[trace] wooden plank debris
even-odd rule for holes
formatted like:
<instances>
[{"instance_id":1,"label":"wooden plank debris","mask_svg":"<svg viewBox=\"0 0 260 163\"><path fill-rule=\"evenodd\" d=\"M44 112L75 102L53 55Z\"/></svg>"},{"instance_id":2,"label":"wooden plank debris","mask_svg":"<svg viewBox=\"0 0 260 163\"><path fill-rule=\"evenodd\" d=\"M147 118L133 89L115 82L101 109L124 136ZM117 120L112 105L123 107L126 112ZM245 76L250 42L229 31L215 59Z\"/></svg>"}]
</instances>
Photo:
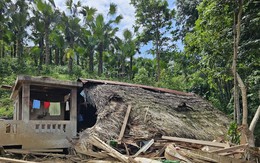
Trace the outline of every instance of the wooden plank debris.
<instances>
[{"instance_id":1,"label":"wooden plank debris","mask_svg":"<svg viewBox=\"0 0 260 163\"><path fill-rule=\"evenodd\" d=\"M34 155L45 156L58 157L62 158L66 158L70 157L70 155L60 154L50 153L36 152L27 150L19 149L7 149L4 151L11 153L19 154L30 155Z\"/></svg>"},{"instance_id":2,"label":"wooden plank debris","mask_svg":"<svg viewBox=\"0 0 260 163\"><path fill-rule=\"evenodd\" d=\"M177 142L193 143L196 144L205 145L209 146L220 147L224 148L229 146L228 144L215 142L200 140L191 139L183 138L176 137L162 136L162 139L169 140Z\"/></svg>"},{"instance_id":3,"label":"wooden plank debris","mask_svg":"<svg viewBox=\"0 0 260 163\"><path fill-rule=\"evenodd\" d=\"M161 161L151 159L147 158L138 157L134 158L135 161L139 163L161 163Z\"/></svg>"},{"instance_id":4,"label":"wooden plank debris","mask_svg":"<svg viewBox=\"0 0 260 163\"><path fill-rule=\"evenodd\" d=\"M73 148L79 153L82 154L93 157L100 159L108 158L110 156L106 153L102 152L95 152L90 149L84 150L83 150L78 147Z\"/></svg>"},{"instance_id":5,"label":"wooden plank debris","mask_svg":"<svg viewBox=\"0 0 260 163\"><path fill-rule=\"evenodd\" d=\"M211 151L209 152L212 153L221 153L230 152L234 151L238 149L244 149L249 146L247 145L249 144L242 144L244 145L239 145L227 148L217 150Z\"/></svg>"},{"instance_id":6,"label":"wooden plank debris","mask_svg":"<svg viewBox=\"0 0 260 163\"><path fill-rule=\"evenodd\" d=\"M121 129L118 139L118 144L121 144L122 139L124 135L125 129L127 124L127 120L128 121L132 106L131 108L131 105L128 105L127 111L124 119L123 124L121 128Z\"/></svg>"},{"instance_id":7,"label":"wooden plank debris","mask_svg":"<svg viewBox=\"0 0 260 163\"><path fill-rule=\"evenodd\" d=\"M140 149L134 156L135 157L137 157L140 153L144 152L151 147L154 142L154 139L151 140Z\"/></svg>"},{"instance_id":8,"label":"wooden plank debris","mask_svg":"<svg viewBox=\"0 0 260 163\"><path fill-rule=\"evenodd\" d=\"M0 162L5 163L35 163L37 162L27 161L21 160L8 158L4 157L0 157Z\"/></svg>"},{"instance_id":9,"label":"wooden plank debris","mask_svg":"<svg viewBox=\"0 0 260 163\"><path fill-rule=\"evenodd\" d=\"M166 144L159 150L160 151L156 153L152 156L155 157L159 157L164 153L166 148L168 144Z\"/></svg>"},{"instance_id":10,"label":"wooden plank debris","mask_svg":"<svg viewBox=\"0 0 260 163\"><path fill-rule=\"evenodd\" d=\"M220 163L252 163L249 161L247 161L239 159L229 157L225 156L223 156L213 153L206 152L199 150L192 150L191 152L195 154L196 154L207 157L211 158L218 161Z\"/></svg>"},{"instance_id":11,"label":"wooden plank debris","mask_svg":"<svg viewBox=\"0 0 260 163\"><path fill-rule=\"evenodd\" d=\"M249 161L241 160L239 159L222 156L214 153L205 152L200 150L188 150L181 148L175 148L173 144L169 144L166 149L165 152L165 157L170 160L175 160L177 159L182 160L188 162L203 162L222 163L249 163Z\"/></svg>"},{"instance_id":12,"label":"wooden plank debris","mask_svg":"<svg viewBox=\"0 0 260 163\"><path fill-rule=\"evenodd\" d=\"M127 163L129 162L128 158L117 151L105 143L97 137L95 136L91 136L88 142L93 145L108 152L108 154L117 159L123 162Z\"/></svg>"},{"instance_id":13,"label":"wooden plank debris","mask_svg":"<svg viewBox=\"0 0 260 163\"><path fill-rule=\"evenodd\" d=\"M174 146L172 145L174 144L168 144L170 145L166 145L168 146L166 147L164 155L167 160L175 160L184 161L188 163L192 163L189 159L185 157L178 153Z\"/></svg>"}]
</instances>

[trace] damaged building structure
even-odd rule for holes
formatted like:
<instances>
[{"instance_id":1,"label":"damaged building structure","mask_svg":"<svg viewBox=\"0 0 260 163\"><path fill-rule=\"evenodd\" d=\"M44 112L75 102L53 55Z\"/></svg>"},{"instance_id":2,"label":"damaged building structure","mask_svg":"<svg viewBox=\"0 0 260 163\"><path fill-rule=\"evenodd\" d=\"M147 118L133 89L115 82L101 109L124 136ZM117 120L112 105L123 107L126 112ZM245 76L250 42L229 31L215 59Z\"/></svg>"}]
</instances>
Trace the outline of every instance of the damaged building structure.
<instances>
[{"instance_id":1,"label":"damaged building structure","mask_svg":"<svg viewBox=\"0 0 260 163\"><path fill-rule=\"evenodd\" d=\"M77 137L80 146L84 145L85 140L94 134L104 141L111 140L124 139L121 135L120 139L122 125L125 125L124 137L130 137L133 139L149 139L163 136L163 135L205 140L212 140L225 135L230 121L226 116L202 98L192 93L188 93L142 85L110 81L89 79L79 79L76 82L59 80L47 77L35 77L20 75L12 88L11 98L14 102L14 109L13 120L0 120L0 146L19 146L23 149L48 149L67 148L71 146L71 140ZM127 124L123 124L127 111L129 115Z\"/></svg>"}]
</instances>

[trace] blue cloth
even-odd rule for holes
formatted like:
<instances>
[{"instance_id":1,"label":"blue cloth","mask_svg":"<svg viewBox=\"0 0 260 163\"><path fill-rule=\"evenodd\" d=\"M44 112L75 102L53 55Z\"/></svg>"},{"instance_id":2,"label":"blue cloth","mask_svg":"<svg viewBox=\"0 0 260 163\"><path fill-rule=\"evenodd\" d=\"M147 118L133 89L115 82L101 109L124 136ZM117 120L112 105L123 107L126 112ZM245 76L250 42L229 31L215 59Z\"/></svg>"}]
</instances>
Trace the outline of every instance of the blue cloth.
<instances>
[{"instance_id":1,"label":"blue cloth","mask_svg":"<svg viewBox=\"0 0 260 163\"><path fill-rule=\"evenodd\" d=\"M40 109L40 101L38 100L33 100L33 108L36 109Z\"/></svg>"}]
</instances>

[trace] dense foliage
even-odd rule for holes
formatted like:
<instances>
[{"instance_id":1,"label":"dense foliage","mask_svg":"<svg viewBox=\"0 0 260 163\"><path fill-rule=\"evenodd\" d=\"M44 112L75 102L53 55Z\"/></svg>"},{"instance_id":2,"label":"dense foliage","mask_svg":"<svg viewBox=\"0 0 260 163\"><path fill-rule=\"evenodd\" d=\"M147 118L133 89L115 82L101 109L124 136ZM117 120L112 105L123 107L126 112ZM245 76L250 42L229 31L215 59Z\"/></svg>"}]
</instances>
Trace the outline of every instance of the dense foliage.
<instances>
[{"instance_id":1,"label":"dense foliage","mask_svg":"<svg viewBox=\"0 0 260 163\"><path fill-rule=\"evenodd\" d=\"M170 9L167 0L131 0L131 4L135 7L136 24L134 32L129 29L119 29L122 16L117 13L117 5L112 3L105 15L98 13L97 9L87 6L83 6L80 1L76 3L71 0L66 0L67 12L58 9L54 0L21 0L17 1L5 0L0 0L0 85L12 85L18 74L25 74L37 76L50 76L60 79L74 80L79 77L117 80L156 86L196 93L210 101L217 107L232 118L233 110L233 76L231 70L233 51L234 19L234 13L238 11L237 1L192 0L176 0L176 9ZM237 64L237 71L245 83L248 93L249 123L259 105L260 83L260 61L259 57L260 35L258 28L260 24L260 4L253 1L245 0L243 6L241 29L241 36ZM0 116L12 117L12 104L9 98L10 91L0 90ZM135 57L145 44L152 44L148 52L155 58L147 58L144 53L139 57ZM176 47L176 39L183 39L184 51L178 51ZM258 122L255 134L260 140L260 126ZM119 31L123 31L122 38L119 38Z\"/></svg>"}]
</instances>

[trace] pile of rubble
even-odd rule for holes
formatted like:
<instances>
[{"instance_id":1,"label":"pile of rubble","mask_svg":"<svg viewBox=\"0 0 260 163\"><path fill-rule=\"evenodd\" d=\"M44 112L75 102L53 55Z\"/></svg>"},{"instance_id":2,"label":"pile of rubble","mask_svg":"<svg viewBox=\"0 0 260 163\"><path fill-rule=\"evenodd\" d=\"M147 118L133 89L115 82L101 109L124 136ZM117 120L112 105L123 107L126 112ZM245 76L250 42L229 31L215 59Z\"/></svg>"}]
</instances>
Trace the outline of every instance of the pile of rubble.
<instances>
[{"instance_id":1,"label":"pile of rubble","mask_svg":"<svg viewBox=\"0 0 260 163\"><path fill-rule=\"evenodd\" d=\"M117 140L112 140L106 143L94 135L88 139L88 143L92 145L92 147L82 148L75 146L75 151L77 152L78 160L75 161L97 162L100 160L111 162L117 161L122 162L150 162L157 163L155 162L180 163L242 163L259 161L260 155L260 148L250 148L247 144L239 145L233 145L228 143L224 143L213 141L207 141L174 137L163 136L159 139L152 139L148 141L144 140L133 140L130 138L125 138L122 142Z\"/></svg>"}]
</instances>

